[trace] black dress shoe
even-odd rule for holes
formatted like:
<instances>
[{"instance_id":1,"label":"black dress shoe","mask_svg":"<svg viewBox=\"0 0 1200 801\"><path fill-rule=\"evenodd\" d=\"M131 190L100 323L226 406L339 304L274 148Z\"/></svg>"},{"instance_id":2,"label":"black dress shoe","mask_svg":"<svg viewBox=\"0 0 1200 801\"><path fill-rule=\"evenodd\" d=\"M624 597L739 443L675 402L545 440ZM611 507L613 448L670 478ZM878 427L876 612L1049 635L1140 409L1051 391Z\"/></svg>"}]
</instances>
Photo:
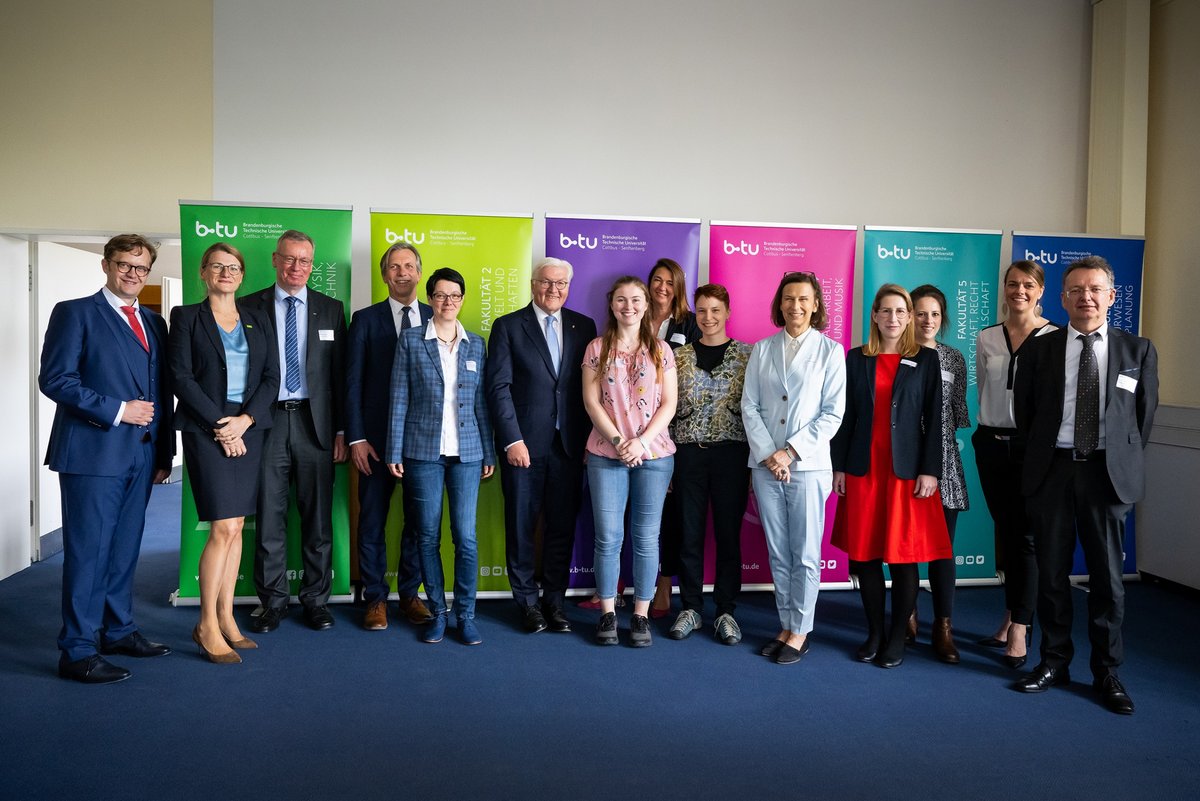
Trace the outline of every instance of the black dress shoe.
<instances>
[{"instance_id":1,"label":"black dress shoe","mask_svg":"<svg viewBox=\"0 0 1200 801\"><path fill-rule=\"evenodd\" d=\"M897 656L889 656L880 651L873 661L876 666L886 669L890 669L898 667L903 663L904 659L903 655Z\"/></svg>"},{"instance_id":2,"label":"black dress shoe","mask_svg":"<svg viewBox=\"0 0 1200 801\"><path fill-rule=\"evenodd\" d=\"M1057 668L1039 664L1032 672L1015 683L1013 688L1025 693L1041 693L1054 686L1068 684L1070 680L1069 673L1066 667Z\"/></svg>"},{"instance_id":3,"label":"black dress shoe","mask_svg":"<svg viewBox=\"0 0 1200 801\"><path fill-rule=\"evenodd\" d=\"M311 629L319 631L332 628L334 624L334 620L326 605L318 606L305 606L303 612L305 622Z\"/></svg>"},{"instance_id":4,"label":"black dress shoe","mask_svg":"<svg viewBox=\"0 0 1200 801\"><path fill-rule=\"evenodd\" d=\"M1025 665L1027 661L1027 655L1017 656L1004 655L1003 659L1006 665L1013 670L1019 669Z\"/></svg>"},{"instance_id":5,"label":"black dress shoe","mask_svg":"<svg viewBox=\"0 0 1200 801\"><path fill-rule=\"evenodd\" d=\"M879 648L879 641L868 639L855 651L855 659L860 662L869 663L873 662L877 655Z\"/></svg>"},{"instance_id":6,"label":"black dress shoe","mask_svg":"<svg viewBox=\"0 0 1200 801\"><path fill-rule=\"evenodd\" d=\"M532 634L541 632L547 630L547 622L539 608L535 605L528 605L522 610L523 622L523 627L526 632Z\"/></svg>"},{"instance_id":7,"label":"black dress shoe","mask_svg":"<svg viewBox=\"0 0 1200 801\"><path fill-rule=\"evenodd\" d=\"M571 633L571 626L561 606L546 606L543 610L543 615L550 631L557 633Z\"/></svg>"},{"instance_id":8,"label":"black dress shoe","mask_svg":"<svg viewBox=\"0 0 1200 801\"><path fill-rule=\"evenodd\" d=\"M807 636L804 642L799 649L783 643L774 659L775 663L783 665L797 663L810 651L810 638Z\"/></svg>"},{"instance_id":9,"label":"black dress shoe","mask_svg":"<svg viewBox=\"0 0 1200 801\"><path fill-rule=\"evenodd\" d=\"M120 655L138 658L156 657L171 654L171 648L163 644L149 641L140 632L136 631L122 639L102 647L100 652L106 655Z\"/></svg>"},{"instance_id":10,"label":"black dress shoe","mask_svg":"<svg viewBox=\"0 0 1200 801\"><path fill-rule=\"evenodd\" d=\"M252 631L258 633L267 633L273 631L278 627L281 620L287 616L288 610L286 606L280 607L268 607L257 618L252 618L249 626Z\"/></svg>"},{"instance_id":11,"label":"black dress shoe","mask_svg":"<svg viewBox=\"0 0 1200 801\"><path fill-rule=\"evenodd\" d=\"M132 676L129 670L109 663L97 654L75 661L69 661L64 654L60 659L58 667L58 675L62 678L74 680L86 684L105 684L119 682Z\"/></svg>"},{"instance_id":12,"label":"black dress shoe","mask_svg":"<svg viewBox=\"0 0 1200 801\"><path fill-rule=\"evenodd\" d=\"M765 657L773 659L777 656L786 643L777 639L772 639L760 649L760 654Z\"/></svg>"},{"instance_id":13,"label":"black dress shoe","mask_svg":"<svg viewBox=\"0 0 1200 801\"><path fill-rule=\"evenodd\" d=\"M1093 688L1101 694L1104 707L1117 714L1128 715L1134 714L1134 705L1118 677L1114 674L1108 674L1102 679L1097 679L1093 684Z\"/></svg>"}]
</instances>

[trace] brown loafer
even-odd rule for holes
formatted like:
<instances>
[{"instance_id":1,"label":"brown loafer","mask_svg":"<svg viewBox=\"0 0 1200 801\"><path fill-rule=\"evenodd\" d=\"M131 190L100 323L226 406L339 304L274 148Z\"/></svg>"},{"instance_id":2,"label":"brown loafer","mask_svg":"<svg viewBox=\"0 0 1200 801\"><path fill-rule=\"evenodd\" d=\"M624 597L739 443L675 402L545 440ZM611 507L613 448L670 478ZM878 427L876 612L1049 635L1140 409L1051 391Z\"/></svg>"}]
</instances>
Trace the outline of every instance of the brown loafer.
<instances>
[{"instance_id":1,"label":"brown loafer","mask_svg":"<svg viewBox=\"0 0 1200 801\"><path fill-rule=\"evenodd\" d=\"M386 630L388 626L387 616L386 600L380 600L370 604L366 611L363 622L363 629L370 631Z\"/></svg>"},{"instance_id":2,"label":"brown loafer","mask_svg":"<svg viewBox=\"0 0 1200 801\"><path fill-rule=\"evenodd\" d=\"M401 598L399 601L399 609L401 614L405 616L409 623L416 625L421 625L430 621L433 617L424 603L417 595L409 598Z\"/></svg>"}]
</instances>

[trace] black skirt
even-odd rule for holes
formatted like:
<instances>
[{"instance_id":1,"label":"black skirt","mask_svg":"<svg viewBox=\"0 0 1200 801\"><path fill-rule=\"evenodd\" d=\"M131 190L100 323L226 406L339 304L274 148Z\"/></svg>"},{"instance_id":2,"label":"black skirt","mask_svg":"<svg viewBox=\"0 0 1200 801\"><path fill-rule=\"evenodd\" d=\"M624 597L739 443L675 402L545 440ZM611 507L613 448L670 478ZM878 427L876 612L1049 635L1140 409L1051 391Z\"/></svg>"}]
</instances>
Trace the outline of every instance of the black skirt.
<instances>
[{"instance_id":1,"label":"black skirt","mask_svg":"<svg viewBox=\"0 0 1200 801\"><path fill-rule=\"evenodd\" d=\"M208 434L186 431L182 432L183 454L199 520L210 521L247 516L255 514L260 483L260 469L265 431L253 426L242 435L247 454L239 457L226 457L223 447ZM226 415L236 415L241 410L241 404L225 403Z\"/></svg>"}]
</instances>

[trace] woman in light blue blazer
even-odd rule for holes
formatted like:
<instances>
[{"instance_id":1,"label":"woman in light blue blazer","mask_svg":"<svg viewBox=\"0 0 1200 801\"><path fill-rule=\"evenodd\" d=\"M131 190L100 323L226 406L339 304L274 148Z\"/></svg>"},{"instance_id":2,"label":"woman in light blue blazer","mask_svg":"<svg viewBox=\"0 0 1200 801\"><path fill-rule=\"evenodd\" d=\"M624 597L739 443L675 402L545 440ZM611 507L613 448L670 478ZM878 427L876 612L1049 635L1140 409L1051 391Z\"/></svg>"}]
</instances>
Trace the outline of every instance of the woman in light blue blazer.
<instances>
[{"instance_id":1,"label":"woman in light blue blazer","mask_svg":"<svg viewBox=\"0 0 1200 801\"><path fill-rule=\"evenodd\" d=\"M755 344L748 362L742 399L742 418L749 444L752 485L767 543L781 629L759 652L779 664L794 664L808 652L820 577L820 557L826 502L833 488L829 444L840 425L845 405L845 364L842 346L821 333L829 321L818 278L811 273L785 273L772 301L771 321L784 330Z\"/></svg>"},{"instance_id":2,"label":"woman in light blue blazer","mask_svg":"<svg viewBox=\"0 0 1200 801\"><path fill-rule=\"evenodd\" d=\"M448 615L440 550L443 489L448 495L454 553L454 607L462 643L475 646L482 642L474 617L478 567L475 524L479 481L492 475L495 463L493 437L484 394L485 346L479 334L467 332L457 318L466 292L463 275L447 267L432 272L425 287L434 314L426 326L407 329L397 342L391 380L392 404L386 457L391 474L404 480L403 488L416 513L423 579L433 619L421 639L435 644L444 638Z\"/></svg>"}]
</instances>

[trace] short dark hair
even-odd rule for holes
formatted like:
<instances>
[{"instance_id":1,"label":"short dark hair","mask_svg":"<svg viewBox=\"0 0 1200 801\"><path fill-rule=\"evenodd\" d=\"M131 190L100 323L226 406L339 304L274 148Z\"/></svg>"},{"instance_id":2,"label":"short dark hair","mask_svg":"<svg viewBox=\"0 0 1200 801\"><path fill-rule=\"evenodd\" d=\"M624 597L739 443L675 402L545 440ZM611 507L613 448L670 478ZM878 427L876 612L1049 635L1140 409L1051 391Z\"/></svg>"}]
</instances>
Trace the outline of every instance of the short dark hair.
<instances>
[{"instance_id":1,"label":"short dark hair","mask_svg":"<svg viewBox=\"0 0 1200 801\"><path fill-rule=\"evenodd\" d=\"M810 323L811 327L819 331L824 331L828 324L828 315L819 280L815 274L810 272L788 272L783 275L771 303L771 322L777 327L782 328L786 325L782 312L782 304L783 292L788 285L799 283L807 283L812 287L817 306L816 310L813 314Z\"/></svg>"},{"instance_id":2,"label":"short dark hair","mask_svg":"<svg viewBox=\"0 0 1200 801\"><path fill-rule=\"evenodd\" d=\"M139 254L143 250L149 252L152 266L157 258L157 244L139 234L126 233L112 237L105 245L103 258L110 261L117 252Z\"/></svg>"},{"instance_id":3,"label":"short dark hair","mask_svg":"<svg viewBox=\"0 0 1200 801\"><path fill-rule=\"evenodd\" d=\"M438 281L450 281L458 285L462 294L466 296L465 285L465 280L462 274L452 268L445 267L435 270L429 277L426 284L426 294L427 298L431 297Z\"/></svg>"},{"instance_id":4,"label":"short dark hair","mask_svg":"<svg viewBox=\"0 0 1200 801\"><path fill-rule=\"evenodd\" d=\"M1066 290L1068 278L1071 272L1082 269L1103 271L1106 275L1109 283L1109 288L1115 287L1115 274L1110 264L1103 257L1096 255L1089 255L1070 263L1065 270L1062 279L1062 291Z\"/></svg>"},{"instance_id":5,"label":"short dark hair","mask_svg":"<svg viewBox=\"0 0 1200 801\"><path fill-rule=\"evenodd\" d=\"M397 242L389 247L382 255L379 263L379 267L381 272L385 270L392 254L401 250L406 250L412 252L416 260L418 273L420 273L422 267L421 258L419 252L415 246L406 242Z\"/></svg>"},{"instance_id":6,"label":"short dark hair","mask_svg":"<svg viewBox=\"0 0 1200 801\"><path fill-rule=\"evenodd\" d=\"M306 243L315 249L315 245L311 237L305 233L294 229L289 229L281 234L277 241L276 250L281 246L284 241L294 241Z\"/></svg>"},{"instance_id":7,"label":"short dark hair","mask_svg":"<svg viewBox=\"0 0 1200 801\"><path fill-rule=\"evenodd\" d=\"M711 283L699 287L695 292L694 297L694 303L698 304L699 300L706 297L715 299L721 302L725 305L726 309L730 309L730 299L728 291L723 285Z\"/></svg>"},{"instance_id":8,"label":"short dark hair","mask_svg":"<svg viewBox=\"0 0 1200 801\"><path fill-rule=\"evenodd\" d=\"M945 331L947 324L947 301L943 292L935 286L930 284L924 284L913 289L910 294L911 299L913 303L915 314L915 306L918 300L928 297L935 299L939 305L942 318L939 328L939 334Z\"/></svg>"}]
</instances>

